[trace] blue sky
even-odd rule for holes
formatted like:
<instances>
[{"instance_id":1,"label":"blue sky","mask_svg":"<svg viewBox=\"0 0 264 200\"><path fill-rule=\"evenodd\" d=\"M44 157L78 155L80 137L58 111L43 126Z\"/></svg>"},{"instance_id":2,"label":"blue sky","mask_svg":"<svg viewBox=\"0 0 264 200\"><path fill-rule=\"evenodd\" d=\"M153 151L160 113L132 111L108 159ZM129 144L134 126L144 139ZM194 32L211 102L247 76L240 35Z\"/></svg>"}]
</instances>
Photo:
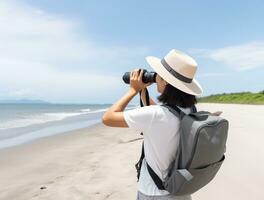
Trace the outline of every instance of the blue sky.
<instances>
[{"instance_id":1,"label":"blue sky","mask_svg":"<svg viewBox=\"0 0 264 200\"><path fill-rule=\"evenodd\" d=\"M173 48L181 50L192 56L198 63L196 78L203 88L203 96L219 93L239 92L246 91L257 92L264 89L264 26L262 25L264 17L264 3L260 1L223 1L219 2L207 1L86 1L74 1L32 0L5 0L0 2L0 25L1 29L0 38L1 43L0 52L0 99L18 99L23 98L40 99L52 102L69 103L115 103L130 87L122 82L122 75L126 72L138 68L144 68L153 71L144 58L150 55L162 58ZM155 98L159 95L156 91L156 84L149 87L150 95ZM139 96L136 96L131 103L139 104Z\"/></svg>"}]
</instances>

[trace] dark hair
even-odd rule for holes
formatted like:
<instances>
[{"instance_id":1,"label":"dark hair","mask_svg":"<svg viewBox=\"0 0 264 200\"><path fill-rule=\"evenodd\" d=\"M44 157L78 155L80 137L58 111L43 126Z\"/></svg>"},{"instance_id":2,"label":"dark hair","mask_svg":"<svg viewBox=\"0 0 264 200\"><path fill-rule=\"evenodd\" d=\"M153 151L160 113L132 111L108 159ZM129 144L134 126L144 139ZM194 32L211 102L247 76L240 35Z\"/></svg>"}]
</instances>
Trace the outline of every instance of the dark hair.
<instances>
[{"instance_id":1,"label":"dark hair","mask_svg":"<svg viewBox=\"0 0 264 200\"><path fill-rule=\"evenodd\" d=\"M191 107L197 103L197 100L195 95L192 95L184 92L174 87L168 83L165 87L165 88L162 94L157 97L158 101L164 104L176 105L184 108Z\"/></svg>"}]
</instances>

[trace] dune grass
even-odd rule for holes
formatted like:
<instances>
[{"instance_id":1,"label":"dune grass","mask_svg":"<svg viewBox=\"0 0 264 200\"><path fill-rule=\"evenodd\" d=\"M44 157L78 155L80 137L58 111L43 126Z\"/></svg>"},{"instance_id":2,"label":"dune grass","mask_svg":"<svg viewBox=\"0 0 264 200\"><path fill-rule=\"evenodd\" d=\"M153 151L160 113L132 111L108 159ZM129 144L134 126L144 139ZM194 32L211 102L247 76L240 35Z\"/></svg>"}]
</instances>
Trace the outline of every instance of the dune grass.
<instances>
[{"instance_id":1,"label":"dune grass","mask_svg":"<svg viewBox=\"0 0 264 200\"><path fill-rule=\"evenodd\" d=\"M197 98L198 102L214 103L226 103L231 104L229 103L240 104L249 104L264 105L264 90L257 93L248 92L232 93L228 93L216 94L208 96Z\"/></svg>"}]
</instances>

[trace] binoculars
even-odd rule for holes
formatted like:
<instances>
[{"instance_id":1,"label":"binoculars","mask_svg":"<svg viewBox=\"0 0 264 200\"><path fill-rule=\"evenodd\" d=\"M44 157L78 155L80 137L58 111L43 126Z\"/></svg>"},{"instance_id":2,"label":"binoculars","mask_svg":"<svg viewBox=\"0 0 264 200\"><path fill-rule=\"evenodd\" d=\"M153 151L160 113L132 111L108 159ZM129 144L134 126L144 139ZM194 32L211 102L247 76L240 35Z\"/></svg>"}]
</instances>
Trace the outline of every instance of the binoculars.
<instances>
[{"instance_id":1,"label":"binoculars","mask_svg":"<svg viewBox=\"0 0 264 200\"><path fill-rule=\"evenodd\" d=\"M149 72L145 69L143 69L143 73L142 80L143 83L156 82L156 77L157 73L155 72ZM127 84L131 83L130 82L130 73L132 72L125 72L125 74L123 76L123 81ZM142 70L141 68L139 71L140 74L140 70Z\"/></svg>"}]
</instances>

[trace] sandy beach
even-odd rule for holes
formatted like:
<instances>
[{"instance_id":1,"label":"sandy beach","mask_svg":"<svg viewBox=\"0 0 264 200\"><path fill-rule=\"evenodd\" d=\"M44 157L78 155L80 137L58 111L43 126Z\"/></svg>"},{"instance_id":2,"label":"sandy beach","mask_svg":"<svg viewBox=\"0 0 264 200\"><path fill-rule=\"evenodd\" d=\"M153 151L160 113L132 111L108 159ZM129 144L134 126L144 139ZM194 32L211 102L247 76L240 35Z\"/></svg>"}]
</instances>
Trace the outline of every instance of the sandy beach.
<instances>
[{"instance_id":1,"label":"sandy beach","mask_svg":"<svg viewBox=\"0 0 264 200\"><path fill-rule=\"evenodd\" d=\"M127 128L112 128L99 123L90 127L36 140L32 142L18 146L0 150L0 200L29 200L33 199L58 200L77 200L81 199L92 200L101 200L105 199L114 200L135 200L137 191L136 172L134 165L138 161L141 151L142 135ZM263 144L264 138L264 129L263 125L264 113L264 105L258 105L226 104L217 104L201 103L197 105L197 110L206 110L212 112L220 110L223 111L222 117L226 118L229 122L229 132L226 153L226 158L220 170L213 181L196 193L192 195L193 200L222 200L226 199L235 200L258 199L264 199L264 195L261 191L263 187L264 174L262 170L264 167L264 148Z\"/></svg>"}]
</instances>

